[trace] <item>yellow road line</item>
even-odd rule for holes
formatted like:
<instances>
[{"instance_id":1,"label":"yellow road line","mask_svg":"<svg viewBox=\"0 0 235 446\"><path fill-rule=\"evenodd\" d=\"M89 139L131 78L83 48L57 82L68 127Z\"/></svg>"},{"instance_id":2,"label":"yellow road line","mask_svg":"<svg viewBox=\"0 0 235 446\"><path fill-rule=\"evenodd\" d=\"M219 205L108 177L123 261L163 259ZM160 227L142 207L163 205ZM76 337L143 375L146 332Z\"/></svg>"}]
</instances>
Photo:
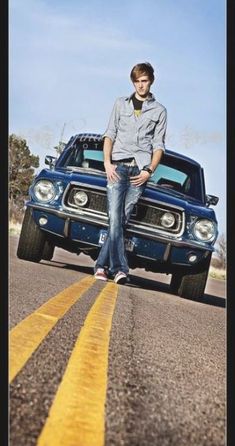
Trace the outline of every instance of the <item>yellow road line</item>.
<instances>
[{"instance_id":1,"label":"yellow road line","mask_svg":"<svg viewBox=\"0 0 235 446\"><path fill-rule=\"evenodd\" d=\"M49 415L42 431L38 439L37 446L104 446L105 422L105 406L107 383L108 359L109 339L113 314L114 312L118 289L117 285L113 283L108 283L98 297L89 312L69 360L66 370L50 410Z\"/></svg>"},{"instance_id":2,"label":"yellow road line","mask_svg":"<svg viewBox=\"0 0 235 446\"><path fill-rule=\"evenodd\" d=\"M11 382L22 368L39 345L58 321L70 308L93 284L95 280L94 277L89 276L82 279L64 290L52 298L23 320L10 331L9 340L9 381Z\"/></svg>"}]
</instances>

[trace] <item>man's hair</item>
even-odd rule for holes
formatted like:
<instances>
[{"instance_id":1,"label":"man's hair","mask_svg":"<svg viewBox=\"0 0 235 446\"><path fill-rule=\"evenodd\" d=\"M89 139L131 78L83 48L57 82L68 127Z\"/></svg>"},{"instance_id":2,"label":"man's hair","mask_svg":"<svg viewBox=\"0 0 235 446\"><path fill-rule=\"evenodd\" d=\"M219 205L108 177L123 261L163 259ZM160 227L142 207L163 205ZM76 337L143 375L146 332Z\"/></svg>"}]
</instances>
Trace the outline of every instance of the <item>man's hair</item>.
<instances>
[{"instance_id":1,"label":"man's hair","mask_svg":"<svg viewBox=\"0 0 235 446\"><path fill-rule=\"evenodd\" d=\"M144 63L140 63L135 65L132 69L130 75L132 82L135 82L140 76L147 75L152 83L153 83L154 79L154 70L150 63L146 62Z\"/></svg>"}]
</instances>

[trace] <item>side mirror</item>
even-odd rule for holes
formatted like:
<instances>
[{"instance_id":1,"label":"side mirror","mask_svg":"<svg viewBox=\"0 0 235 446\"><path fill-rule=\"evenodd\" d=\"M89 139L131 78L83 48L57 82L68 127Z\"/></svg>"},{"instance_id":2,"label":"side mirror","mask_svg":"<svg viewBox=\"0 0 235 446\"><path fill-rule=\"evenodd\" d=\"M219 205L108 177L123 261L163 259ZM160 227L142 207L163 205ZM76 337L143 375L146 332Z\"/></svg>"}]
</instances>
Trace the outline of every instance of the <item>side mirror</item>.
<instances>
[{"instance_id":1,"label":"side mirror","mask_svg":"<svg viewBox=\"0 0 235 446\"><path fill-rule=\"evenodd\" d=\"M45 164L49 165L50 169L53 169L55 165L57 158L53 156L47 155L45 158Z\"/></svg>"},{"instance_id":2,"label":"side mirror","mask_svg":"<svg viewBox=\"0 0 235 446\"><path fill-rule=\"evenodd\" d=\"M217 205L218 201L219 201L219 197L212 195L206 195L206 206L209 207L211 205L215 205L213 206Z\"/></svg>"}]
</instances>

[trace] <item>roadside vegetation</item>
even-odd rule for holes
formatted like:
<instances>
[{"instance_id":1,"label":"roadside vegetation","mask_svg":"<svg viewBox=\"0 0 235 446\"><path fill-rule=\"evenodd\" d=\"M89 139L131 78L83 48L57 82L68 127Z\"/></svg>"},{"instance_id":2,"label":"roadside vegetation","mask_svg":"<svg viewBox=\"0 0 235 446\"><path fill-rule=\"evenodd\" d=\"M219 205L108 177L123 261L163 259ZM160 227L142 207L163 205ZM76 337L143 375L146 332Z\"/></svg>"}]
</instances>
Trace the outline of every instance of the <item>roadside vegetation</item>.
<instances>
[{"instance_id":1,"label":"roadside vegetation","mask_svg":"<svg viewBox=\"0 0 235 446\"><path fill-rule=\"evenodd\" d=\"M10 166L9 183L9 235L19 235L21 230L21 226L24 214L24 204L28 197L28 189L35 175L35 168L39 167L39 157L32 154L27 144L26 140L12 133L9 138L9 162ZM215 252L212 257L211 264L209 272L209 276L217 279L226 280L226 242L225 235L221 234L218 239L215 246ZM63 148L64 143L60 142L58 146L55 147L56 152L59 154Z\"/></svg>"},{"instance_id":2,"label":"roadside vegetation","mask_svg":"<svg viewBox=\"0 0 235 446\"><path fill-rule=\"evenodd\" d=\"M28 189L35 175L35 168L39 167L39 157L32 154L27 144L26 140L12 133L9 138L9 165L10 169L9 176L9 218L12 223L15 224L21 223L24 215L24 205L25 201L28 197Z\"/></svg>"},{"instance_id":3,"label":"roadside vegetation","mask_svg":"<svg viewBox=\"0 0 235 446\"><path fill-rule=\"evenodd\" d=\"M209 273L210 277L218 279L226 280L226 254L227 256L226 247L226 242L225 235L221 234L218 238L215 245L215 252L212 257Z\"/></svg>"},{"instance_id":4,"label":"roadside vegetation","mask_svg":"<svg viewBox=\"0 0 235 446\"><path fill-rule=\"evenodd\" d=\"M20 235L21 229L21 223L12 221L11 219L9 222L9 235Z\"/></svg>"},{"instance_id":5,"label":"roadside vegetation","mask_svg":"<svg viewBox=\"0 0 235 446\"><path fill-rule=\"evenodd\" d=\"M226 280L226 270L213 267L214 266L210 266L209 275L209 277L216 279L222 280Z\"/></svg>"}]
</instances>

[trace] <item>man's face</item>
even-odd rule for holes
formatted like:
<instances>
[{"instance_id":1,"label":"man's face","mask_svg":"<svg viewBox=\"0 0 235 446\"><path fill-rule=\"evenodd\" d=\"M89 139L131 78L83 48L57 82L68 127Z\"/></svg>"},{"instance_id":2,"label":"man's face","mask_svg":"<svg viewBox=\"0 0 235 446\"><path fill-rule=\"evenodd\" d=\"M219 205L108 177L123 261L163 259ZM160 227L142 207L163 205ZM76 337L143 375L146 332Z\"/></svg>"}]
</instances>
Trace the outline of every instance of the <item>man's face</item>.
<instances>
[{"instance_id":1,"label":"man's face","mask_svg":"<svg viewBox=\"0 0 235 446\"><path fill-rule=\"evenodd\" d=\"M137 95L138 95L142 98L144 98L148 96L150 90L151 84L151 82L148 76L149 75L143 75L139 77L133 82Z\"/></svg>"}]
</instances>

